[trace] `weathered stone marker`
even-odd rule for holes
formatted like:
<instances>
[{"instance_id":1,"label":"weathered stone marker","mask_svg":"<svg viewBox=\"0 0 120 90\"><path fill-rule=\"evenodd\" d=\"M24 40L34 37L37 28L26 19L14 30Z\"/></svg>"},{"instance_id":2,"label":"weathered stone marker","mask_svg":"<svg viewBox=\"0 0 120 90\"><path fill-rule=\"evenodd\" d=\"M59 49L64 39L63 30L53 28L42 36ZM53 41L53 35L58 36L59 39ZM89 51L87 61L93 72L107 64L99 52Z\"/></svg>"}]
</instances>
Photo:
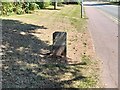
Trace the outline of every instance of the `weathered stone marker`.
<instances>
[{"instance_id":1,"label":"weathered stone marker","mask_svg":"<svg viewBox=\"0 0 120 90\"><path fill-rule=\"evenodd\" d=\"M66 57L66 48L67 50L66 45L67 33L65 32L54 32L53 35L53 46L52 51L53 49L53 55L58 56L62 56Z\"/></svg>"}]
</instances>

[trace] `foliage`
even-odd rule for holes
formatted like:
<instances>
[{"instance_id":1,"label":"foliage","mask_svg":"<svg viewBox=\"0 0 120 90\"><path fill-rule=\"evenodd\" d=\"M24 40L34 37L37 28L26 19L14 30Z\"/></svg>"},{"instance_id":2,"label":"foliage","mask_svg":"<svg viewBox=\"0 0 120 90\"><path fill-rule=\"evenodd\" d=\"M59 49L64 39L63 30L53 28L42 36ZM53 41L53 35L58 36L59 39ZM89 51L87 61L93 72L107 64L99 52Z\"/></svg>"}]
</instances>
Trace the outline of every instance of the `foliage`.
<instances>
[{"instance_id":1,"label":"foliage","mask_svg":"<svg viewBox=\"0 0 120 90\"><path fill-rule=\"evenodd\" d=\"M42 2L36 2L36 5L37 3L42 10L44 7L44 3Z\"/></svg>"},{"instance_id":2,"label":"foliage","mask_svg":"<svg viewBox=\"0 0 120 90\"><path fill-rule=\"evenodd\" d=\"M62 2L64 1L62 0L58 0L57 5L58 6L63 6Z\"/></svg>"},{"instance_id":3,"label":"foliage","mask_svg":"<svg viewBox=\"0 0 120 90\"><path fill-rule=\"evenodd\" d=\"M35 0L37 1L33 0L32 2L29 1L28 3L27 0L24 1L26 2L24 2L21 0L17 0L17 2L2 2L1 1L2 5L1 15L8 15L13 14L17 14L21 15L19 14L30 13L30 12L35 10L38 9L43 9L49 6L50 5L54 5L52 1L53 0L40 0L43 2L39 2L39 0ZM62 2L66 1L64 0L57 0L57 5L59 6L63 6Z\"/></svg>"},{"instance_id":4,"label":"foliage","mask_svg":"<svg viewBox=\"0 0 120 90\"><path fill-rule=\"evenodd\" d=\"M30 3L29 2L25 2L24 4L23 2L23 8L25 13L29 13L30 9L29 11L29 5Z\"/></svg>"},{"instance_id":5,"label":"foliage","mask_svg":"<svg viewBox=\"0 0 120 90\"><path fill-rule=\"evenodd\" d=\"M22 8L22 5L24 5L20 2L15 2L17 3L14 3L13 7L14 5L13 10L16 14L23 14L24 12Z\"/></svg>"},{"instance_id":6,"label":"foliage","mask_svg":"<svg viewBox=\"0 0 120 90\"><path fill-rule=\"evenodd\" d=\"M11 13L22 14L23 13L23 9L22 8L23 4L19 2L2 2L2 15L10 15Z\"/></svg>"},{"instance_id":7,"label":"foliage","mask_svg":"<svg viewBox=\"0 0 120 90\"><path fill-rule=\"evenodd\" d=\"M14 5L12 4L14 3L3 2L2 5L2 14L4 15L8 15L8 14L13 12Z\"/></svg>"},{"instance_id":8,"label":"foliage","mask_svg":"<svg viewBox=\"0 0 120 90\"><path fill-rule=\"evenodd\" d=\"M10 15L11 13L20 14L18 15L25 13L29 13L31 11L35 11L33 10L42 8L41 4L42 2L39 3L35 2L2 2L2 6L1 9L2 7L1 14L2 15ZM45 7L49 6L49 2L45 2L45 4L43 1L43 7Z\"/></svg>"},{"instance_id":9,"label":"foliage","mask_svg":"<svg viewBox=\"0 0 120 90\"><path fill-rule=\"evenodd\" d=\"M35 3L30 3L29 6L29 10L33 10L34 12L35 9L39 9L39 5Z\"/></svg>"},{"instance_id":10,"label":"foliage","mask_svg":"<svg viewBox=\"0 0 120 90\"><path fill-rule=\"evenodd\" d=\"M39 8L44 9L44 8L49 6L50 4L50 2L37 2L35 3L39 5Z\"/></svg>"}]
</instances>

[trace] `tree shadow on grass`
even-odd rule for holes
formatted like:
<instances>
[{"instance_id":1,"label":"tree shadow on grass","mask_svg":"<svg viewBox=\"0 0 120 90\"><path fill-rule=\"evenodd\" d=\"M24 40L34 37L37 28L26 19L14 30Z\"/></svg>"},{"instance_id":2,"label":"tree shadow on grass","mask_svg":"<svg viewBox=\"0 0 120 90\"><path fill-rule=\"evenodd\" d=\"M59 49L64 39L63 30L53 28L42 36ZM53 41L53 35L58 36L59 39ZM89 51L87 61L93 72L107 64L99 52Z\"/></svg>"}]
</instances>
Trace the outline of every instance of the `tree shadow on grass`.
<instances>
[{"instance_id":1,"label":"tree shadow on grass","mask_svg":"<svg viewBox=\"0 0 120 90\"><path fill-rule=\"evenodd\" d=\"M23 23L16 20L4 20L6 19L2 20L2 37L3 41L2 42L3 46L3 50L5 54L5 59L10 57L13 58L13 57L20 60L21 59L22 61L22 59L28 62L32 62L32 59L36 57L37 59L37 55L35 57L35 53L36 54L39 54L41 49L48 49L48 43L47 45L44 41L40 40L36 37L31 34L34 30L39 29L47 29L47 28L43 26L39 26L28 24ZM36 61L35 58L34 61ZM39 56L38 58L40 58Z\"/></svg>"},{"instance_id":2,"label":"tree shadow on grass","mask_svg":"<svg viewBox=\"0 0 120 90\"><path fill-rule=\"evenodd\" d=\"M5 88L59 88L64 87L65 84L69 85L66 80L61 81L61 79L65 73L71 73L71 74L74 78L79 77L78 80L82 79L84 76L81 75L79 69L77 72L76 68L71 68L72 65L68 66L66 61L65 63L67 64L51 64L47 62L53 59L53 58L48 59L46 55L41 55L42 50L46 50L50 51L51 46L44 41L43 41L39 39L30 33L37 29L46 29L47 31L47 28L43 26L38 26L30 24L27 24L16 20L4 19L2 21L2 46L1 44L3 54L2 57L2 87ZM68 79L69 83L71 83L77 79ZM42 62L43 60L44 64L40 64L39 61Z\"/></svg>"}]
</instances>

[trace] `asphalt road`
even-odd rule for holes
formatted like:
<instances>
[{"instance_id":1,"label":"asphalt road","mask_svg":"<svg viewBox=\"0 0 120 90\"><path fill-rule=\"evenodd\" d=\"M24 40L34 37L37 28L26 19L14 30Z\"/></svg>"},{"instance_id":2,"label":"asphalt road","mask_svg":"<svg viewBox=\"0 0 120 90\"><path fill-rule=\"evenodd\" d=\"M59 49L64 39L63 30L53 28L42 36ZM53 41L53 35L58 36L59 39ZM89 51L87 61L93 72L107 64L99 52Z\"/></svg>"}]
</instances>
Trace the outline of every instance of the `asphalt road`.
<instances>
[{"instance_id":1,"label":"asphalt road","mask_svg":"<svg viewBox=\"0 0 120 90\"><path fill-rule=\"evenodd\" d=\"M120 10L120 6L107 4L103 2L104 3L100 2L101 3L97 2L84 2L84 5L95 7L101 10L112 17L117 20L120 19L120 15L118 15L118 11ZM119 9L118 10L118 8L119 8Z\"/></svg>"},{"instance_id":2,"label":"asphalt road","mask_svg":"<svg viewBox=\"0 0 120 90\"><path fill-rule=\"evenodd\" d=\"M94 48L96 52L96 54L100 59L102 63L101 68L102 70L101 75L101 79L103 83L104 83L106 88L117 88L118 86L118 25L114 19L112 18L111 20L111 16L113 16L117 14L113 14L111 15L112 12L110 11L109 13L109 10L110 9L106 9L107 6L103 6L97 7L100 5L94 5L89 3L89 5L85 6L85 11L88 18L88 28L91 34L92 40L93 38ZM115 8L114 12L116 10ZM107 10L108 10L107 12L106 10Z\"/></svg>"},{"instance_id":3,"label":"asphalt road","mask_svg":"<svg viewBox=\"0 0 120 90\"><path fill-rule=\"evenodd\" d=\"M97 7L97 8L105 12L110 15L115 19L116 19L120 18L120 16L118 16L118 10L119 6L113 5L99 5L95 7Z\"/></svg>"}]
</instances>

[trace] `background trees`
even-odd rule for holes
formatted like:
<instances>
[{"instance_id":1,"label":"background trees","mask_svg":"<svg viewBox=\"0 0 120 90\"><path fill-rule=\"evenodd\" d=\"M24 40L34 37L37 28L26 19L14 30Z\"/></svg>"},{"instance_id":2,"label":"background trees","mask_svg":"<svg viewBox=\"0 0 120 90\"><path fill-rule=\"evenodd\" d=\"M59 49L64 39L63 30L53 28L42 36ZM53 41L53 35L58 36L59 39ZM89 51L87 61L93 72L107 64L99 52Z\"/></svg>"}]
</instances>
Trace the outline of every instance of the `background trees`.
<instances>
[{"instance_id":1,"label":"background trees","mask_svg":"<svg viewBox=\"0 0 120 90\"><path fill-rule=\"evenodd\" d=\"M28 13L32 13L30 12L33 11L37 9L43 9L49 6L49 5L53 5L55 10L57 7L58 6L63 6L63 3L66 4L70 3L70 0L41 0L41 2L39 2L36 0L33 1L35 2L30 2L31 1L29 0L29 3L28 1L27 3L28 0L14 0L18 2L2 2L1 1L2 5L1 7L0 5L1 11L0 15L6 15L17 14L21 15L20 14Z\"/></svg>"},{"instance_id":2,"label":"background trees","mask_svg":"<svg viewBox=\"0 0 120 90\"><path fill-rule=\"evenodd\" d=\"M2 2L2 4L1 8L2 6L1 15L9 15L13 13L18 14L30 13L30 11L34 11L36 9L40 9L40 7L37 3L31 2Z\"/></svg>"}]
</instances>

